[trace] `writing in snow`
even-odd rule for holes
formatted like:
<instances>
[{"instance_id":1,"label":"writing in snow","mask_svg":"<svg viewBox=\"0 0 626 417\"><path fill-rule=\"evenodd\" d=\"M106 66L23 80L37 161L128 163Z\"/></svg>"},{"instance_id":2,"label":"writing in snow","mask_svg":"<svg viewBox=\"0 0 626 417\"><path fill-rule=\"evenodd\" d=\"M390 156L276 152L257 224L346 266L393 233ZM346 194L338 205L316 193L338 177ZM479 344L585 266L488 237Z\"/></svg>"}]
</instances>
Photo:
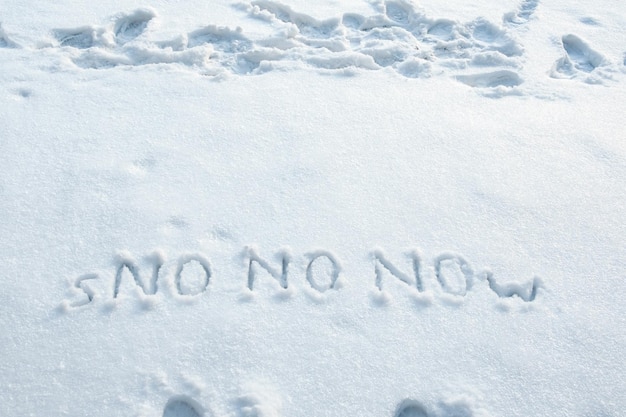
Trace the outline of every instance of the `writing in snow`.
<instances>
[{"instance_id":1,"label":"writing in snow","mask_svg":"<svg viewBox=\"0 0 626 417\"><path fill-rule=\"evenodd\" d=\"M118 299L125 281L135 286L146 296L156 295L160 291L159 281L168 280L176 297L197 297L206 292L212 280L217 279L209 258L200 253L182 255L178 258L173 276L164 272L165 256L157 251L148 257L153 266L150 273L142 273L135 258L127 253L120 253L116 257L112 276L100 273L83 274L69 282L73 300L65 300L62 305L67 309L75 309L91 304L98 298ZM391 279L398 280L420 293L425 293L427 279L445 293L455 296L464 296L471 290L475 280L486 281L489 289L502 298L518 297L526 302L534 301L538 291L543 285L540 277L535 277L530 281L522 284L516 283L499 284L488 269L476 273L465 258L458 254L446 252L435 257L432 262L434 277L424 272L424 262L417 249L406 253L411 267L402 269L390 261L382 249L371 250L372 282L377 290L382 292L385 281ZM277 261L270 261L262 257L255 247L246 247L243 252L246 266L246 291L254 292L257 281L261 279L276 280L278 291L287 290L292 281L303 278L313 291L321 293L341 289L337 282L343 269L339 257L329 250L317 250L305 254L304 277L296 277L289 267L295 262L289 250L281 250L276 255ZM107 282L108 294L103 294L95 289L94 283ZM186 281L193 280L193 285Z\"/></svg>"}]
</instances>

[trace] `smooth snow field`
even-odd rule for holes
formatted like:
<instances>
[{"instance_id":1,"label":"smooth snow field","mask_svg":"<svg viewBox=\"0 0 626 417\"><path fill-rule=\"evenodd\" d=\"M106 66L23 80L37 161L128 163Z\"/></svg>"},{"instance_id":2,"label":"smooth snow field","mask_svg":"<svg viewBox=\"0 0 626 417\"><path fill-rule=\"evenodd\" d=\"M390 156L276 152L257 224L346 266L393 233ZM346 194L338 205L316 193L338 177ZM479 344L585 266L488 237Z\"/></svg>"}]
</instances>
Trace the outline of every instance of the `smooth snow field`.
<instances>
[{"instance_id":1,"label":"smooth snow field","mask_svg":"<svg viewBox=\"0 0 626 417\"><path fill-rule=\"evenodd\" d=\"M283 417L626 417L626 3L553 0L451 1L358 0L152 1L120 0L105 2L3 0L0 4L0 390L0 416Z\"/></svg>"}]
</instances>

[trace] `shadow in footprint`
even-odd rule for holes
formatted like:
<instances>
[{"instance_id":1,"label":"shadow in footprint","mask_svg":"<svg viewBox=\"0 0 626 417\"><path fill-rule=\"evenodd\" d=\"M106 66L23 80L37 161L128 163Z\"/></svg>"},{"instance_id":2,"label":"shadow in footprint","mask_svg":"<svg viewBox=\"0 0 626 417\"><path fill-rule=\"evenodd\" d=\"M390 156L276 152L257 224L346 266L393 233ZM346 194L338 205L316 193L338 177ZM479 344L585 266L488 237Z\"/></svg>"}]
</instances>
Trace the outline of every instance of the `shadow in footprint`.
<instances>
[{"instance_id":1,"label":"shadow in footprint","mask_svg":"<svg viewBox=\"0 0 626 417\"><path fill-rule=\"evenodd\" d=\"M428 417L428 414L423 406L419 402L412 400L407 399L401 402L398 407L393 417Z\"/></svg>"},{"instance_id":2,"label":"shadow in footprint","mask_svg":"<svg viewBox=\"0 0 626 417\"><path fill-rule=\"evenodd\" d=\"M19 46L16 43L12 41L3 29L1 23L0 24L0 48L15 48Z\"/></svg>"},{"instance_id":3,"label":"shadow in footprint","mask_svg":"<svg viewBox=\"0 0 626 417\"><path fill-rule=\"evenodd\" d=\"M580 22L586 25L593 26L600 26L600 24L597 20L592 17L583 17L579 19Z\"/></svg>"},{"instance_id":4,"label":"shadow in footprint","mask_svg":"<svg viewBox=\"0 0 626 417\"><path fill-rule=\"evenodd\" d=\"M163 417L200 417L205 416L201 406L197 402L192 399L188 397L182 396L171 397L166 405L163 413Z\"/></svg>"},{"instance_id":5,"label":"shadow in footprint","mask_svg":"<svg viewBox=\"0 0 626 417\"><path fill-rule=\"evenodd\" d=\"M91 25L73 29L56 29L53 33L55 37L58 41L60 46L67 46L79 49L86 49L94 46L95 30Z\"/></svg>"},{"instance_id":6,"label":"shadow in footprint","mask_svg":"<svg viewBox=\"0 0 626 417\"><path fill-rule=\"evenodd\" d=\"M451 40L454 38L455 22L451 20L445 19L438 19L429 26L427 30L427 34L444 41Z\"/></svg>"},{"instance_id":7,"label":"shadow in footprint","mask_svg":"<svg viewBox=\"0 0 626 417\"><path fill-rule=\"evenodd\" d=\"M365 21L367 19L363 16L355 13L345 13L342 18L342 23L344 26L354 30L359 30Z\"/></svg>"},{"instance_id":8,"label":"shadow in footprint","mask_svg":"<svg viewBox=\"0 0 626 417\"><path fill-rule=\"evenodd\" d=\"M521 85L523 81L517 73L506 70L494 71L496 72L468 75L460 75L456 77L457 80L471 87L484 88L507 87L513 87Z\"/></svg>"},{"instance_id":9,"label":"shadow in footprint","mask_svg":"<svg viewBox=\"0 0 626 417\"><path fill-rule=\"evenodd\" d=\"M120 16L115 23L114 31L116 38L118 44L124 44L136 38L144 32L148 24L156 15L152 10L146 9L138 9L129 14Z\"/></svg>"},{"instance_id":10,"label":"shadow in footprint","mask_svg":"<svg viewBox=\"0 0 626 417\"><path fill-rule=\"evenodd\" d=\"M519 12L518 17L524 21L528 21L535 12L538 6L539 0L524 0L521 4Z\"/></svg>"},{"instance_id":11,"label":"shadow in footprint","mask_svg":"<svg viewBox=\"0 0 626 417\"><path fill-rule=\"evenodd\" d=\"M603 55L594 50L583 40L577 36L569 33L561 38L563 50L566 54L556 61L552 69L550 76L554 78L578 78L584 80L589 83L602 83L598 77L603 78L607 78L601 71L597 72L596 69L606 66L609 62L605 59Z\"/></svg>"},{"instance_id":12,"label":"shadow in footprint","mask_svg":"<svg viewBox=\"0 0 626 417\"><path fill-rule=\"evenodd\" d=\"M398 23L403 24L408 24L411 10L409 4L396 1L389 1L385 3L385 13L389 19Z\"/></svg>"}]
</instances>

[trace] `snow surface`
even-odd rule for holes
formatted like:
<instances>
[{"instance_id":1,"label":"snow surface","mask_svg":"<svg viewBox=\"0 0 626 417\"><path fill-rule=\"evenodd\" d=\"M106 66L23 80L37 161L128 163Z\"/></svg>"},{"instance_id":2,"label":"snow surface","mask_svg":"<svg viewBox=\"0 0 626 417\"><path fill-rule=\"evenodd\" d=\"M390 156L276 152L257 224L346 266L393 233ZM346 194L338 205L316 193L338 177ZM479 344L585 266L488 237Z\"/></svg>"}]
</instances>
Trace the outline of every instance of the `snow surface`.
<instances>
[{"instance_id":1,"label":"snow surface","mask_svg":"<svg viewBox=\"0 0 626 417\"><path fill-rule=\"evenodd\" d=\"M433 1L214 1L17 2L0 2L0 208L1 291L0 296L0 416L343 417L623 416L626 409L626 137L626 5L605 1L590 3L533 0L489 2Z\"/></svg>"}]
</instances>

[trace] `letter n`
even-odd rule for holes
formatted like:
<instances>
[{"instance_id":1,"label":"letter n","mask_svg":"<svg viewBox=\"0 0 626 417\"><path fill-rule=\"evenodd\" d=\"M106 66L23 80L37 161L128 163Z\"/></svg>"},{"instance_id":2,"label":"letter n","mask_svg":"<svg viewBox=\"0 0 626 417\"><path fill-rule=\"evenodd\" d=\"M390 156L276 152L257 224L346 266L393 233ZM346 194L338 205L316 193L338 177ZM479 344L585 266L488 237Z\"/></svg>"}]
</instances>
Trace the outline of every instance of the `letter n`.
<instances>
[{"instance_id":1,"label":"letter n","mask_svg":"<svg viewBox=\"0 0 626 417\"><path fill-rule=\"evenodd\" d=\"M261 258L255 248L247 247L247 256L249 260L248 267L248 288L253 291L254 283L256 276L256 270L254 266L255 263L269 273L273 278L277 280L283 289L288 288L288 268L291 258L288 252L284 250L278 253L281 263L281 269L279 270L271 266L265 259Z\"/></svg>"},{"instance_id":2,"label":"letter n","mask_svg":"<svg viewBox=\"0 0 626 417\"><path fill-rule=\"evenodd\" d=\"M153 271L151 276L147 280L141 279L139 268L135 260L129 254L125 253L120 254L117 256L115 282L114 287L113 298L117 298L119 293L124 270L128 270L132 276L135 284L141 288L144 294L148 295L152 295L156 294L158 287L157 283L160 270L164 263L164 258L160 253L156 252L148 258L153 262Z\"/></svg>"},{"instance_id":3,"label":"letter n","mask_svg":"<svg viewBox=\"0 0 626 417\"><path fill-rule=\"evenodd\" d=\"M420 266L421 262L418 252L414 250L407 254L410 259L411 257L414 278L400 270L387 259L382 250L377 249L372 252L374 260L376 279L376 285L380 291L382 290L383 272L383 268L387 270L392 275L410 286L415 285L418 291L423 291L423 286L420 274Z\"/></svg>"}]
</instances>

